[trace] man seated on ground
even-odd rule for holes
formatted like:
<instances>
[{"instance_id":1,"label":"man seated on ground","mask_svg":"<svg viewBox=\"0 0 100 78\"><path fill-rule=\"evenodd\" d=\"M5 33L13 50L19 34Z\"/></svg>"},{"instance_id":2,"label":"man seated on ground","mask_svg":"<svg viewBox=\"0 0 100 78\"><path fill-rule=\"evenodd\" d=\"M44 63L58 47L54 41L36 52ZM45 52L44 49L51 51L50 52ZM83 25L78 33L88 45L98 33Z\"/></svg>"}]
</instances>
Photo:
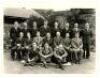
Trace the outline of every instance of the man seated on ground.
<instances>
[{"instance_id":1,"label":"man seated on ground","mask_svg":"<svg viewBox=\"0 0 100 78\"><path fill-rule=\"evenodd\" d=\"M62 63L64 63L64 62L66 59L67 55L68 55L63 46L63 45L60 44L59 46L54 49L54 59L55 57L54 61L57 65L57 66L63 70L64 70Z\"/></svg>"},{"instance_id":2,"label":"man seated on ground","mask_svg":"<svg viewBox=\"0 0 100 78\"><path fill-rule=\"evenodd\" d=\"M71 54L70 50L71 40L69 36L70 36L68 32L67 34L66 32L65 37L63 40L63 45L65 49L68 54L67 59L66 57L66 62L71 62Z\"/></svg>"},{"instance_id":3,"label":"man seated on ground","mask_svg":"<svg viewBox=\"0 0 100 78\"><path fill-rule=\"evenodd\" d=\"M22 54L25 48L24 45L25 40L24 37L24 33L22 32L21 31L18 39L17 39L16 43L17 49L16 47L17 51L17 58L20 62L21 61L23 57Z\"/></svg>"},{"instance_id":4,"label":"man seated on ground","mask_svg":"<svg viewBox=\"0 0 100 78\"><path fill-rule=\"evenodd\" d=\"M45 68L47 68L47 63L50 63L51 62L51 58L53 55L53 51L51 47L50 47L48 43L45 43L43 48L42 49L39 54L40 54L41 60Z\"/></svg>"},{"instance_id":5,"label":"man seated on ground","mask_svg":"<svg viewBox=\"0 0 100 78\"><path fill-rule=\"evenodd\" d=\"M35 65L40 58L39 53L40 49L38 48L36 43L32 43L32 46L29 52L28 53L27 57L25 58L27 58L25 64L24 63L25 66L29 65L33 65L31 66Z\"/></svg>"},{"instance_id":6,"label":"man seated on ground","mask_svg":"<svg viewBox=\"0 0 100 78\"><path fill-rule=\"evenodd\" d=\"M71 40L71 50L74 54L75 55L75 59L72 57L73 60L71 60L75 63L80 63L81 60L83 55L83 48L82 50L83 46L82 40L79 36L79 33L75 33L75 37Z\"/></svg>"}]
</instances>

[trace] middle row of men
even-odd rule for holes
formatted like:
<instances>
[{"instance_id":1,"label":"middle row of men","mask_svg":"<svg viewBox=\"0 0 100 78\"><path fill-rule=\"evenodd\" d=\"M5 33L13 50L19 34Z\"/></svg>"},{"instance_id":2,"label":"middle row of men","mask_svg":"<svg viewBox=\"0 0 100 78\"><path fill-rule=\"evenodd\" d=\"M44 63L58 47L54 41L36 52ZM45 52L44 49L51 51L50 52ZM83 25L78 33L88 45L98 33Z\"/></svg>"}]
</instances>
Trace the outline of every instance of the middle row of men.
<instances>
[{"instance_id":1,"label":"middle row of men","mask_svg":"<svg viewBox=\"0 0 100 78\"><path fill-rule=\"evenodd\" d=\"M40 59L43 63L46 68L46 63L51 61L52 59L53 61L53 62L57 63L60 68L62 68L62 63L67 62L81 63L79 62L81 61L83 54L83 44L82 39L78 36L81 34L77 33L79 32L75 33L75 38L74 36L71 40L70 37L70 35L67 31L65 34L65 38L63 38L62 39L61 34L58 30L55 35L57 35L53 38L51 38L51 33L49 32L47 32L45 37L41 37L40 32L41 31L37 31L36 34L37 35L33 38L31 37L31 33L29 32L26 33L26 38L24 38L24 33L22 32L19 33L19 36L17 40L16 39L15 47L14 45L11 51L13 51L10 53L14 53L12 55L13 59L15 57L14 54L15 54L14 52L18 53L17 54L17 58L20 60L25 60L27 64L28 63L29 64L30 63L32 64ZM73 56L74 54L74 58Z\"/></svg>"}]
</instances>

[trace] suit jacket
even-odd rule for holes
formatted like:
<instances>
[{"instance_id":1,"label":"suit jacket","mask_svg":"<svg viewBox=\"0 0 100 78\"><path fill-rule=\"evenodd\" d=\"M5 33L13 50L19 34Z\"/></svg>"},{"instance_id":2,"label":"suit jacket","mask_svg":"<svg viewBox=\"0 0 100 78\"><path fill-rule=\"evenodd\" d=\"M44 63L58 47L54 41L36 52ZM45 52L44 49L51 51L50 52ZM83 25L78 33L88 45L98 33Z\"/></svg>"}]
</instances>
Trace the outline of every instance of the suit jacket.
<instances>
[{"instance_id":1,"label":"suit jacket","mask_svg":"<svg viewBox=\"0 0 100 78\"><path fill-rule=\"evenodd\" d=\"M91 31L92 30L88 30L88 32L85 28L82 33L83 44L85 45L89 45L90 43Z\"/></svg>"},{"instance_id":2,"label":"suit jacket","mask_svg":"<svg viewBox=\"0 0 100 78\"><path fill-rule=\"evenodd\" d=\"M57 31L61 32L59 28L55 29L56 28L52 28L51 33L52 37L54 38L56 36L56 32L59 32Z\"/></svg>"},{"instance_id":3,"label":"suit jacket","mask_svg":"<svg viewBox=\"0 0 100 78\"><path fill-rule=\"evenodd\" d=\"M69 33L70 36L71 31L70 30L62 29L61 31L61 35L64 39L66 33Z\"/></svg>"},{"instance_id":4,"label":"suit jacket","mask_svg":"<svg viewBox=\"0 0 100 78\"><path fill-rule=\"evenodd\" d=\"M20 29L19 28L15 29L13 26L10 30L10 38L14 40L16 40L19 36Z\"/></svg>"},{"instance_id":5,"label":"suit jacket","mask_svg":"<svg viewBox=\"0 0 100 78\"><path fill-rule=\"evenodd\" d=\"M31 34L30 30L28 29L23 29L24 37L25 38L27 38L27 33L29 32Z\"/></svg>"},{"instance_id":6,"label":"suit jacket","mask_svg":"<svg viewBox=\"0 0 100 78\"><path fill-rule=\"evenodd\" d=\"M44 37L45 36L47 32L51 32L51 30L48 25L47 29L46 27L45 29L43 25L42 28L41 26L39 30L40 32L42 37Z\"/></svg>"},{"instance_id":7,"label":"suit jacket","mask_svg":"<svg viewBox=\"0 0 100 78\"><path fill-rule=\"evenodd\" d=\"M38 30L39 29L29 29L30 33L31 33L31 37L34 38L35 37Z\"/></svg>"}]
</instances>

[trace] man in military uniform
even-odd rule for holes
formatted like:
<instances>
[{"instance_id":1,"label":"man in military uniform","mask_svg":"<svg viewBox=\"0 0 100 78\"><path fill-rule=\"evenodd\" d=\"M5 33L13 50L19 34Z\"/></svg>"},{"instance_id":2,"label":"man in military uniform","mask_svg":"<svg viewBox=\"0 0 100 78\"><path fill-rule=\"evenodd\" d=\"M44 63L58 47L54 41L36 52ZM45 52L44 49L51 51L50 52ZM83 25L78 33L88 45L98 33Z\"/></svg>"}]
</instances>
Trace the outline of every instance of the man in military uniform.
<instances>
[{"instance_id":1,"label":"man in military uniform","mask_svg":"<svg viewBox=\"0 0 100 78\"><path fill-rule=\"evenodd\" d=\"M25 64L24 63L25 66L30 65L32 66L35 65L40 58L39 52L40 50L40 48L38 48L37 44L33 42L32 45L31 50L30 48L30 52L28 52L28 56L25 58L27 58Z\"/></svg>"},{"instance_id":2,"label":"man in military uniform","mask_svg":"<svg viewBox=\"0 0 100 78\"><path fill-rule=\"evenodd\" d=\"M35 42L39 48L40 47L41 47L43 43L43 39L40 35L40 31L37 31L36 36L35 38L34 36L33 42Z\"/></svg>"},{"instance_id":3,"label":"man in military uniform","mask_svg":"<svg viewBox=\"0 0 100 78\"><path fill-rule=\"evenodd\" d=\"M71 44L71 52L73 52L73 53L75 57L76 58L72 57L72 61L77 64L78 63L80 63L82 59L83 55L83 44L82 40L79 36L79 33L75 33L75 37L73 39L72 37Z\"/></svg>"},{"instance_id":4,"label":"man in military uniform","mask_svg":"<svg viewBox=\"0 0 100 78\"><path fill-rule=\"evenodd\" d=\"M68 32L67 34L66 32L65 37L63 40L63 45L65 49L68 54L67 59L66 61L69 62L71 62L71 53L70 49L71 45L71 39L68 37L70 36Z\"/></svg>"},{"instance_id":5,"label":"man in military uniform","mask_svg":"<svg viewBox=\"0 0 100 78\"><path fill-rule=\"evenodd\" d=\"M45 43L43 48L42 49L39 54L40 54L41 60L45 68L47 68L47 63L50 63L51 62L51 58L53 55L53 51L51 47L50 47L48 43Z\"/></svg>"},{"instance_id":6,"label":"man in military uniform","mask_svg":"<svg viewBox=\"0 0 100 78\"><path fill-rule=\"evenodd\" d=\"M25 60L31 48L32 44L32 40L30 32L27 32L27 38L25 40L25 45L24 43L25 49L24 53L23 51L23 56L24 60Z\"/></svg>"},{"instance_id":7,"label":"man in military uniform","mask_svg":"<svg viewBox=\"0 0 100 78\"><path fill-rule=\"evenodd\" d=\"M56 59L53 60L58 66L60 68L63 70L64 70L62 62L63 63L64 63L68 54L67 53L64 48L63 45L60 45L54 49L54 58Z\"/></svg>"},{"instance_id":8,"label":"man in military uniform","mask_svg":"<svg viewBox=\"0 0 100 78\"><path fill-rule=\"evenodd\" d=\"M17 55L17 58L20 62L23 58L23 56L22 55L25 48L24 45L25 41L23 32L20 32L20 35L16 42Z\"/></svg>"},{"instance_id":9,"label":"man in military uniform","mask_svg":"<svg viewBox=\"0 0 100 78\"><path fill-rule=\"evenodd\" d=\"M50 47L54 48L53 47L53 39L51 37L51 33L49 32L47 32L46 36L43 40L43 45L46 43L48 43Z\"/></svg>"},{"instance_id":10,"label":"man in military uniform","mask_svg":"<svg viewBox=\"0 0 100 78\"><path fill-rule=\"evenodd\" d=\"M56 47L60 45L61 43L62 45L62 38L60 32L56 32L56 37L54 39L54 47Z\"/></svg>"}]
</instances>

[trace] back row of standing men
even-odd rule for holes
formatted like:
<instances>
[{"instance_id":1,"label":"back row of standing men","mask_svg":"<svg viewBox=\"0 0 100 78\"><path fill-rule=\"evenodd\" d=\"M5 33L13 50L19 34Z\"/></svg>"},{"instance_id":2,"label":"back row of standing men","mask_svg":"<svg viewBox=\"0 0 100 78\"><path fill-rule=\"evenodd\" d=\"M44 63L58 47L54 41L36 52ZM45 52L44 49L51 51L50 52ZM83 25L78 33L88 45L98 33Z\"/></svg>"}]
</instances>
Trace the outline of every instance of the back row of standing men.
<instances>
[{"instance_id":1,"label":"back row of standing men","mask_svg":"<svg viewBox=\"0 0 100 78\"><path fill-rule=\"evenodd\" d=\"M15 57L15 51L14 46L16 46L16 44L20 43L23 45L21 46L29 45L27 46L33 45L34 48L35 45L44 47L49 46L54 50L59 47L60 48L61 48L63 44L64 49L67 51L68 55L67 61L70 61L72 58L72 56L70 56L70 51L73 52L75 52L75 57L76 61L79 60L78 57L81 58L85 58L89 59L90 55L89 46L90 48L90 36L91 32L89 28L89 23L85 23L84 26L85 28L83 30L79 29L79 27L78 23L75 23L73 29L70 29L70 25L67 21L65 28L64 29L60 29L59 27L59 23L56 21L54 22L54 26L52 29L49 25L48 27L48 21L46 21L48 20L44 21L44 25L39 28L38 29L37 22L35 21L33 21L33 26L32 28L28 28L28 26L27 22L24 22L22 26L21 27L17 21L14 22L14 26L11 28L10 33L10 37L12 41L11 44L11 56L13 60ZM79 50L81 53L81 54L79 57L77 54ZM17 52L18 56L18 58L21 58L20 53ZM24 54L22 53L23 57L25 55L25 51L26 51L24 48ZM18 49L16 50L20 50L22 49ZM85 53L82 53L83 52Z\"/></svg>"}]
</instances>

